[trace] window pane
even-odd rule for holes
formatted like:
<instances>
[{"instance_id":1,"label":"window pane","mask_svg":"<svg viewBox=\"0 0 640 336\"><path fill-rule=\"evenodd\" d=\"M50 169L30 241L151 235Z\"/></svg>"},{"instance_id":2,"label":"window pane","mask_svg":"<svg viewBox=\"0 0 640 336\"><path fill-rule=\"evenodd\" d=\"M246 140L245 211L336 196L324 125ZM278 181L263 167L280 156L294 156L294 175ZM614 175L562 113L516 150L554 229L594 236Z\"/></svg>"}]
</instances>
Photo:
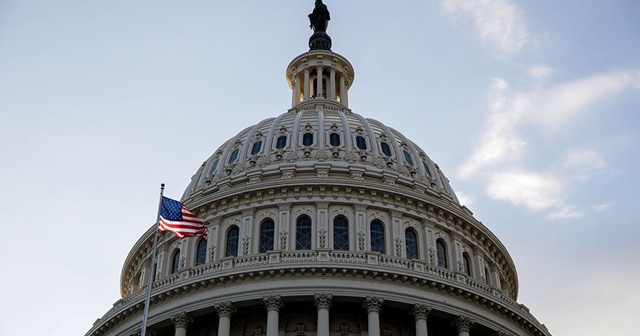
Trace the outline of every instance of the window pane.
<instances>
[{"instance_id":1,"label":"window pane","mask_svg":"<svg viewBox=\"0 0 640 336\"><path fill-rule=\"evenodd\" d=\"M228 257L233 256L237 256L238 254L239 231L239 227L235 226L229 230L227 234L226 248L226 252L225 256Z\"/></svg>"},{"instance_id":2,"label":"window pane","mask_svg":"<svg viewBox=\"0 0 640 336\"><path fill-rule=\"evenodd\" d=\"M331 133L330 136L330 145L336 147L336 146L340 146L340 135L337 133Z\"/></svg>"},{"instance_id":3,"label":"window pane","mask_svg":"<svg viewBox=\"0 0 640 336\"><path fill-rule=\"evenodd\" d=\"M210 170L209 174L212 174L216 172L219 160L216 160L213 164Z\"/></svg>"},{"instance_id":4,"label":"window pane","mask_svg":"<svg viewBox=\"0 0 640 336\"><path fill-rule=\"evenodd\" d=\"M370 228L371 240L371 251L376 252L385 253L385 237L384 226L379 221L375 220L376 221L371 222Z\"/></svg>"},{"instance_id":5,"label":"window pane","mask_svg":"<svg viewBox=\"0 0 640 336\"><path fill-rule=\"evenodd\" d=\"M464 273L465 273L470 276L471 274L470 263L470 259L467 253L465 252L463 255L463 263Z\"/></svg>"},{"instance_id":6,"label":"window pane","mask_svg":"<svg viewBox=\"0 0 640 336\"><path fill-rule=\"evenodd\" d=\"M430 178L432 176L429 168L426 162L423 161L423 165L426 173Z\"/></svg>"},{"instance_id":7,"label":"window pane","mask_svg":"<svg viewBox=\"0 0 640 336\"><path fill-rule=\"evenodd\" d=\"M437 256L437 266L447 268L447 263L446 248L444 244L441 240L437 240L436 242Z\"/></svg>"},{"instance_id":8,"label":"window pane","mask_svg":"<svg viewBox=\"0 0 640 336\"><path fill-rule=\"evenodd\" d=\"M361 136L357 136L356 139L356 143L357 147L361 150L366 150L367 148L366 142L365 138Z\"/></svg>"},{"instance_id":9,"label":"window pane","mask_svg":"<svg viewBox=\"0 0 640 336\"><path fill-rule=\"evenodd\" d=\"M207 240L203 239L201 239L198 243L197 247L196 256L196 265L200 265L205 264L206 260Z\"/></svg>"},{"instance_id":10,"label":"window pane","mask_svg":"<svg viewBox=\"0 0 640 336\"><path fill-rule=\"evenodd\" d=\"M334 250L342 250L349 251L349 227L347 219L341 216L335 219L334 222L333 233L334 231Z\"/></svg>"},{"instance_id":11,"label":"window pane","mask_svg":"<svg viewBox=\"0 0 640 336\"><path fill-rule=\"evenodd\" d=\"M410 229L405 229L405 234L406 256L406 257L410 259L417 259L418 257L418 250L417 237L414 231Z\"/></svg>"},{"instance_id":12,"label":"window pane","mask_svg":"<svg viewBox=\"0 0 640 336\"><path fill-rule=\"evenodd\" d=\"M238 156L239 150L239 148L236 148L231 154L229 158L228 163L232 163L235 162Z\"/></svg>"},{"instance_id":13,"label":"window pane","mask_svg":"<svg viewBox=\"0 0 640 336\"><path fill-rule=\"evenodd\" d=\"M308 216L304 216L297 219L296 230L296 250L307 250L311 249L311 220Z\"/></svg>"},{"instance_id":14,"label":"window pane","mask_svg":"<svg viewBox=\"0 0 640 336\"><path fill-rule=\"evenodd\" d=\"M391 152L390 147L387 142L382 142L381 145L382 152L387 156L391 156Z\"/></svg>"},{"instance_id":15,"label":"window pane","mask_svg":"<svg viewBox=\"0 0 640 336\"><path fill-rule=\"evenodd\" d=\"M267 219L261 224L260 231L260 254L274 249L274 223L272 219Z\"/></svg>"},{"instance_id":16,"label":"window pane","mask_svg":"<svg viewBox=\"0 0 640 336\"><path fill-rule=\"evenodd\" d=\"M172 262L171 272L172 274L177 272L179 268L180 258L180 250L178 249L176 249L173 255Z\"/></svg>"},{"instance_id":17,"label":"window pane","mask_svg":"<svg viewBox=\"0 0 640 336\"><path fill-rule=\"evenodd\" d=\"M313 143L313 133L305 133L303 136L303 146L311 146Z\"/></svg>"},{"instance_id":18,"label":"window pane","mask_svg":"<svg viewBox=\"0 0 640 336\"><path fill-rule=\"evenodd\" d=\"M283 135L277 138L276 147L277 149L281 149L285 147L286 146L287 136L285 135Z\"/></svg>"},{"instance_id":19,"label":"window pane","mask_svg":"<svg viewBox=\"0 0 640 336\"><path fill-rule=\"evenodd\" d=\"M253 144L251 152L251 155L254 155L260 152L262 143L262 141L258 141Z\"/></svg>"},{"instance_id":20,"label":"window pane","mask_svg":"<svg viewBox=\"0 0 640 336\"><path fill-rule=\"evenodd\" d=\"M412 157L409 152L408 153L405 149L403 152L405 161L410 165L414 165Z\"/></svg>"}]
</instances>

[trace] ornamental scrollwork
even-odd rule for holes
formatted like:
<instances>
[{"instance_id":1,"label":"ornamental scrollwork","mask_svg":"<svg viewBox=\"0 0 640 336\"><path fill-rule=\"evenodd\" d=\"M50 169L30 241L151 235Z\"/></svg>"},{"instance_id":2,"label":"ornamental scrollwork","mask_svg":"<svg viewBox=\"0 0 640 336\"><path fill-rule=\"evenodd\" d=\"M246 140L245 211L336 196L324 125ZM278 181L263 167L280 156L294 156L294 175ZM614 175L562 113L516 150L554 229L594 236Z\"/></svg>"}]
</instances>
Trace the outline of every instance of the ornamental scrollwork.
<instances>
[{"instance_id":1,"label":"ornamental scrollwork","mask_svg":"<svg viewBox=\"0 0 640 336\"><path fill-rule=\"evenodd\" d=\"M384 302L384 299L379 297L366 297L365 301L363 305L363 306L368 313L373 312L379 312L381 309Z\"/></svg>"},{"instance_id":2,"label":"ornamental scrollwork","mask_svg":"<svg viewBox=\"0 0 640 336\"><path fill-rule=\"evenodd\" d=\"M185 312L182 312L171 317L171 321L173 322L175 328L181 328L186 329L190 323L191 324L193 322L193 318Z\"/></svg>"},{"instance_id":3,"label":"ornamental scrollwork","mask_svg":"<svg viewBox=\"0 0 640 336\"><path fill-rule=\"evenodd\" d=\"M465 316L460 315L456 320L452 321L452 325L456 328L458 333L465 332L469 332L471 327L474 323L474 320L466 316Z\"/></svg>"},{"instance_id":4,"label":"ornamental scrollwork","mask_svg":"<svg viewBox=\"0 0 640 336\"><path fill-rule=\"evenodd\" d=\"M332 295L328 294L315 294L314 297L314 302L317 309L328 309L331 307L332 303Z\"/></svg>"},{"instance_id":5,"label":"ornamental scrollwork","mask_svg":"<svg viewBox=\"0 0 640 336\"><path fill-rule=\"evenodd\" d=\"M226 317L231 318L236 311L237 311L235 307L232 303L233 302L227 301L229 302L224 302L219 304L215 306L216 312L217 310L218 317Z\"/></svg>"},{"instance_id":6,"label":"ornamental scrollwork","mask_svg":"<svg viewBox=\"0 0 640 336\"><path fill-rule=\"evenodd\" d=\"M283 302L281 297L279 296L268 296L270 297L265 297L264 296L263 301L267 310L267 311L276 310L274 311L279 311L283 306Z\"/></svg>"},{"instance_id":7,"label":"ornamental scrollwork","mask_svg":"<svg viewBox=\"0 0 640 336\"><path fill-rule=\"evenodd\" d=\"M410 314L416 321L422 319L427 320L430 312L431 312L432 308L426 305L420 304L416 304L410 309Z\"/></svg>"}]
</instances>

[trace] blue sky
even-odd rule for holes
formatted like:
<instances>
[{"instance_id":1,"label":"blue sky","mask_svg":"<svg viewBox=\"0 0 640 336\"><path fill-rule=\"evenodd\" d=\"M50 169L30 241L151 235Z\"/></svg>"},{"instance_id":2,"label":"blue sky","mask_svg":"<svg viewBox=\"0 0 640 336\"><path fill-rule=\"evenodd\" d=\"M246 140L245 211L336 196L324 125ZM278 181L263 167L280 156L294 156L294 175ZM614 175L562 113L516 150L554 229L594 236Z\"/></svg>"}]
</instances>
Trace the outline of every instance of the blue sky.
<instances>
[{"instance_id":1,"label":"blue sky","mask_svg":"<svg viewBox=\"0 0 640 336\"><path fill-rule=\"evenodd\" d=\"M640 133L640 0L523 1L519 0L448 0L348 1L326 0L333 17L329 27L335 51L350 59L357 74L349 96L353 111L392 126L421 146L448 176L460 199L508 246L520 276L520 299L554 335L640 335L634 322L640 309L639 264L640 216L638 212ZM287 111L291 95L284 79L285 68L293 57L306 51L311 0L235 1L23 1L0 2L0 141L3 145L0 168L0 202L4 205L4 234L0 239L5 260L0 285L0 335L81 335L118 300L120 268L131 246L154 221L159 183L167 183L167 195L179 198L195 170L220 144L247 126Z\"/></svg>"}]
</instances>

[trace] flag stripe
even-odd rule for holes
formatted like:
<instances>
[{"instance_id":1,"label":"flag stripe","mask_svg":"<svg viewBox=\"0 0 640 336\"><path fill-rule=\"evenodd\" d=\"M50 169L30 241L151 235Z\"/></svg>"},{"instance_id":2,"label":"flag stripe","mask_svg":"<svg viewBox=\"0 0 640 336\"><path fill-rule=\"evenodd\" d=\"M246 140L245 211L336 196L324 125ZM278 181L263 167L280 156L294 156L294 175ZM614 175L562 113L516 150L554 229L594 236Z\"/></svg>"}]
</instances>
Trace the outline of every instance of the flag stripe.
<instances>
[{"instance_id":1,"label":"flag stripe","mask_svg":"<svg viewBox=\"0 0 640 336\"><path fill-rule=\"evenodd\" d=\"M205 224L186 207L178 201L163 197L160 217L158 225L158 231L172 231L179 239L183 238L197 236L203 236L206 240L207 232L207 228Z\"/></svg>"}]
</instances>

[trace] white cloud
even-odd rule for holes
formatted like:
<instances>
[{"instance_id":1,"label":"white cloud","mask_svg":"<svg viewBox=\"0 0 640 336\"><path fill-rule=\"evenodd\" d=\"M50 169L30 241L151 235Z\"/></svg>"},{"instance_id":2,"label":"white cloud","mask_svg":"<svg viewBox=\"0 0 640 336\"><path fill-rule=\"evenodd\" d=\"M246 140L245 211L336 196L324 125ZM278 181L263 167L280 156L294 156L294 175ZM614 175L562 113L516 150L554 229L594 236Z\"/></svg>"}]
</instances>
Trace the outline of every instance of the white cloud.
<instances>
[{"instance_id":1,"label":"white cloud","mask_svg":"<svg viewBox=\"0 0 640 336\"><path fill-rule=\"evenodd\" d=\"M557 128L563 126L581 113L585 112L590 107L625 90L632 89L640 89L640 68L635 70L621 71L591 76L583 79L572 81L558 85L542 91L539 93L535 110L530 112L531 115L548 127Z\"/></svg>"},{"instance_id":2,"label":"white cloud","mask_svg":"<svg viewBox=\"0 0 640 336\"><path fill-rule=\"evenodd\" d=\"M555 73L555 70L549 67L541 65L537 65L535 66L531 66L529 69L529 75L535 79L538 80L542 80L546 79L551 76Z\"/></svg>"},{"instance_id":3,"label":"white cloud","mask_svg":"<svg viewBox=\"0 0 640 336\"><path fill-rule=\"evenodd\" d=\"M455 191L455 193L457 197L460 204L468 207L472 205L474 202L474 197L471 195L465 192L461 191Z\"/></svg>"},{"instance_id":4,"label":"white cloud","mask_svg":"<svg viewBox=\"0 0 640 336\"><path fill-rule=\"evenodd\" d=\"M509 172L499 172L492 175L489 180L487 188L487 192L489 196L495 199L508 201L516 205L523 206L531 210L537 211L561 206L563 202L564 185L562 181L553 176L534 172L511 171Z\"/></svg>"},{"instance_id":5,"label":"white cloud","mask_svg":"<svg viewBox=\"0 0 640 336\"><path fill-rule=\"evenodd\" d=\"M530 36L527 29L524 16L518 8L510 0L442 0L442 4L445 11L454 14L458 14L467 19L472 21L482 42L491 45L499 51L506 54L513 53L523 48L530 40Z\"/></svg>"},{"instance_id":6,"label":"white cloud","mask_svg":"<svg viewBox=\"0 0 640 336\"><path fill-rule=\"evenodd\" d=\"M547 156L549 164L545 167L530 168L526 160L528 151L539 152L542 148L555 146L548 143L532 143L527 140L522 129L532 132L551 129L564 130L572 125L569 121L580 116L595 105L626 91L640 88L640 68L595 75L549 87L539 87L526 91L512 90L507 82L501 79L494 79L490 86L489 107L491 112L478 142L474 145L471 155L459 168L459 173L462 178L475 178L487 184L487 194L492 198L505 201L536 211L549 211L549 217L555 219L580 217L584 212L571 204L565 192L570 187L569 183L584 182L601 172L607 167L607 163L596 150L587 148L567 149L563 155L558 157ZM553 70L542 68L533 71L540 77L548 76ZM543 137L536 141L545 141Z\"/></svg>"},{"instance_id":7,"label":"white cloud","mask_svg":"<svg viewBox=\"0 0 640 336\"><path fill-rule=\"evenodd\" d=\"M593 208L592 209L597 212L604 211L610 208L612 204L609 202L605 203L599 204L591 207Z\"/></svg>"}]
</instances>

